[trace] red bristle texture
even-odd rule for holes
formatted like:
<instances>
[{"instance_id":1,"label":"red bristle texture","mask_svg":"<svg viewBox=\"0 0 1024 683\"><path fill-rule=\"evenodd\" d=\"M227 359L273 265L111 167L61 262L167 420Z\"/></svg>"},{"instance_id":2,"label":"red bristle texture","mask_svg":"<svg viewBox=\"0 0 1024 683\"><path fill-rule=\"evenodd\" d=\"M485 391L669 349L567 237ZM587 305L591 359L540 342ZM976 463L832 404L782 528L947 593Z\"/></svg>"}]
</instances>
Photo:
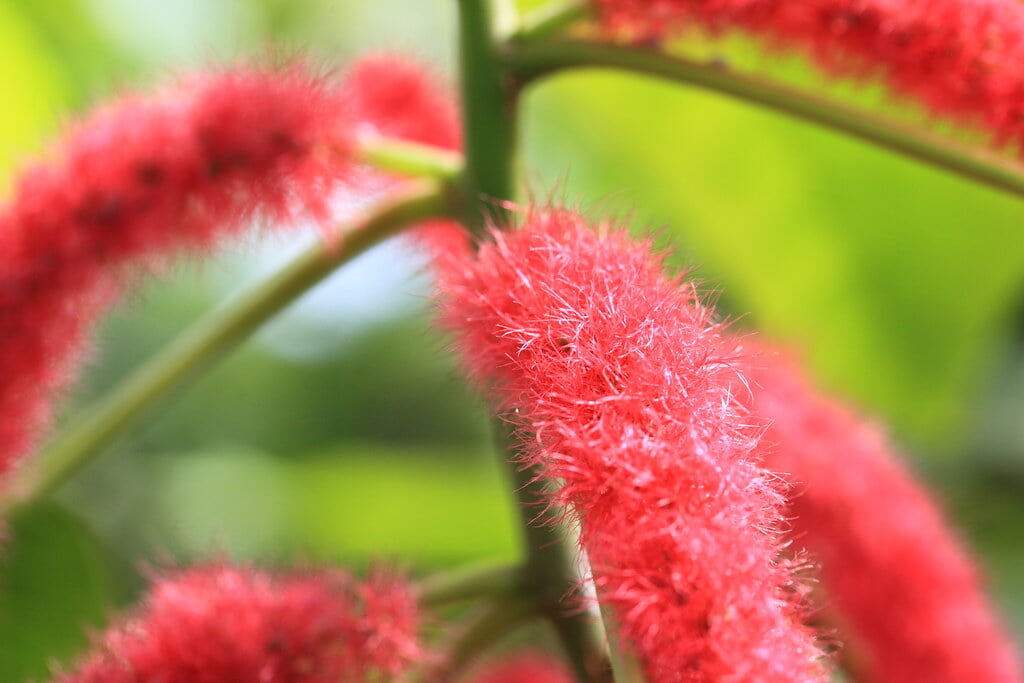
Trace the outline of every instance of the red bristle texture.
<instances>
[{"instance_id":1,"label":"red bristle texture","mask_svg":"<svg viewBox=\"0 0 1024 683\"><path fill-rule=\"evenodd\" d=\"M519 653L490 663L469 679L470 683L573 683L575 678L564 664L547 656L529 653Z\"/></svg>"},{"instance_id":2,"label":"red bristle texture","mask_svg":"<svg viewBox=\"0 0 1024 683\"><path fill-rule=\"evenodd\" d=\"M192 569L157 579L138 612L114 624L72 671L56 675L55 683L356 683L392 679L424 656L418 639L419 617L411 586L394 574L378 570L364 584L338 572L275 575L257 569L215 566Z\"/></svg>"},{"instance_id":3,"label":"red bristle texture","mask_svg":"<svg viewBox=\"0 0 1024 683\"><path fill-rule=\"evenodd\" d=\"M935 503L898 461L879 429L815 390L790 359L766 352L751 378L752 411L772 421L761 444L767 465L795 483L788 508L793 545L806 548L819 568L827 612L832 614L849 651L849 660L857 680L878 683L955 683L960 682L1017 683L1024 680L1013 644L985 597L977 569L958 543Z\"/></svg>"},{"instance_id":4,"label":"red bristle texture","mask_svg":"<svg viewBox=\"0 0 1024 683\"><path fill-rule=\"evenodd\" d=\"M333 86L298 65L269 72L248 68L188 79L157 95L125 97L72 128L52 158L27 170L17 183L14 198L0 213L0 396L0 475L32 446L47 423L54 393L72 380L94 321L137 274L183 253L205 254L216 244L242 231L257 215L285 225L301 216L326 219L331 190L347 183L361 184L370 175L352 162L354 140L367 127L418 141L449 145L458 141L454 107L432 89L430 78L421 70L392 58L376 58L358 64L345 82ZM410 96L405 100L381 99L380 93L400 91ZM388 182L374 181L377 190Z\"/></svg>"},{"instance_id":5,"label":"red bristle texture","mask_svg":"<svg viewBox=\"0 0 1024 683\"><path fill-rule=\"evenodd\" d=\"M773 49L805 52L829 72L864 79L882 77L894 92L920 101L932 112L969 125L978 125L991 132L997 145L1011 143L1024 154L1024 73L1018 66L1024 62L1024 4L1015 0L683 0L592 0L607 27L614 33L660 37L698 27L717 33L740 30L765 39Z\"/></svg>"},{"instance_id":6,"label":"red bristle texture","mask_svg":"<svg viewBox=\"0 0 1024 683\"><path fill-rule=\"evenodd\" d=\"M635 243L617 230L592 230L574 213L549 209L528 214L521 230L494 233L473 258L439 259L443 323L457 335L457 344L474 378L492 390L502 412L522 430L522 465L540 466L557 488L552 500L573 511L602 602L612 607L623 634L639 656L651 683L683 681L822 681L827 675L811 632L801 624L800 587L793 581L793 566L779 560L781 498L775 482L751 458L758 432L730 391L740 363L692 284L667 277L648 243Z\"/></svg>"}]
</instances>

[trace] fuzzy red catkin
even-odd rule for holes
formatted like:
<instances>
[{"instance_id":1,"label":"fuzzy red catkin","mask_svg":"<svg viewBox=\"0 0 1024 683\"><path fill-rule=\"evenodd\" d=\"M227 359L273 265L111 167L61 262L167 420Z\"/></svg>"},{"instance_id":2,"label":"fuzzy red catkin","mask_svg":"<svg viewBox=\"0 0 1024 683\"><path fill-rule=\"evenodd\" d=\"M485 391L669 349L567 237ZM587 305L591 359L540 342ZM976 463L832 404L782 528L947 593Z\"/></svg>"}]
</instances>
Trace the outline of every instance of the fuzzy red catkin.
<instances>
[{"instance_id":1,"label":"fuzzy red catkin","mask_svg":"<svg viewBox=\"0 0 1024 683\"><path fill-rule=\"evenodd\" d=\"M389 137L433 146L451 151L460 149L462 144L460 123L454 99L419 67L403 57L395 55L384 55L369 59L365 59L353 65L347 76L345 88L351 98L350 106L361 126L371 128L373 132Z\"/></svg>"},{"instance_id":2,"label":"fuzzy red catkin","mask_svg":"<svg viewBox=\"0 0 1024 683\"><path fill-rule=\"evenodd\" d=\"M457 345L475 379L492 389L501 410L523 430L523 464L541 465L547 477L559 484L554 500L574 511L602 602L612 605L626 641L635 647L651 683L686 681L765 683L826 680L825 665L810 631L801 624L800 592L789 565L779 560L781 496L776 482L751 460L757 432L729 389L737 371L735 344L725 339L691 283L668 278L647 243L634 243L620 231L589 229L575 213L553 210L530 213L519 231L493 233L493 243L483 243L475 257L442 257L438 267L442 320L456 335Z\"/></svg>"},{"instance_id":3,"label":"fuzzy red catkin","mask_svg":"<svg viewBox=\"0 0 1024 683\"><path fill-rule=\"evenodd\" d=\"M1013 143L1024 154L1024 59L1024 4L1015 0L592 0L607 27L615 32L660 36L698 26L718 33L739 29L767 39L772 47L807 52L830 72L865 78L881 75L895 92L918 100L933 112L967 124L980 124L992 133L997 144Z\"/></svg>"},{"instance_id":4,"label":"fuzzy red catkin","mask_svg":"<svg viewBox=\"0 0 1024 683\"><path fill-rule=\"evenodd\" d=\"M298 66L272 71L244 69L190 79L153 97L126 97L71 129L63 146L48 160L28 169L17 183L13 199L0 212L0 440L0 476L28 451L48 421L53 393L70 383L95 319L126 284L127 265L144 270L185 252L200 253L242 230L256 214L284 223L303 215L325 219L332 188L345 183L365 184L373 175L358 169L351 159L355 138L367 130L426 143L457 144L458 132L453 105L433 89L427 74L407 62L391 57L366 60L355 67L346 82L333 86ZM405 93L405 100L395 100L394 92ZM367 183L380 190L380 179Z\"/></svg>"},{"instance_id":5,"label":"fuzzy red catkin","mask_svg":"<svg viewBox=\"0 0 1024 683\"><path fill-rule=\"evenodd\" d=\"M407 59L399 56L382 56L371 60L364 60L353 67L348 76L348 90L359 95L354 108L365 132L433 146L450 151L462 150L461 124L454 98L432 79L425 78L422 70L410 64ZM463 251L469 247L468 232L457 222L446 220L435 220L423 224L414 233L416 240L429 250L444 252L451 251ZM382 180L377 173L374 183Z\"/></svg>"},{"instance_id":6,"label":"fuzzy red catkin","mask_svg":"<svg viewBox=\"0 0 1024 683\"><path fill-rule=\"evenodd\" d=\"M1017 683L1024 680L1012 642L985 599L975 567L956 542L934 503L898 462L878 429L854 416L847 408L816 393L794 363L781 356L765 352L750 375L751 412L772 421L760 445L767 465L795 484L787 512L794 546L806 547L819 568L824 600L840 628L840 637L851 650L850 663L859 681L882 683L958 683L966 681Z\"/></svg>"},{"instance_id":7,"label":"fuzzy red catkin","mask_svg":"<svg viewBox=\"0 0 1024 683\"><path fill-rule=\"evenodd\" d=\"M359 683L395 677L424 656L418 639L419 617L413 591L403 579L379 570L362 584L339 572L300 573L276 576L257 569L216 566L192 569L157 579L140 610L110 627L93 649L72 671L56 675L55 683Z\"/></svg>"},{"instance_id":8,"label":"fuzzy red catkin","mask_svg":"<svg viewBox=\"0 0 1024 683\"><path fill-rule=\"evenodd\" d=\"M525 653L519 653L487 664L484 668L469 679L471 683L574 683L575 679L564 664L547 656Z\"/></svg>"}]
</instances>

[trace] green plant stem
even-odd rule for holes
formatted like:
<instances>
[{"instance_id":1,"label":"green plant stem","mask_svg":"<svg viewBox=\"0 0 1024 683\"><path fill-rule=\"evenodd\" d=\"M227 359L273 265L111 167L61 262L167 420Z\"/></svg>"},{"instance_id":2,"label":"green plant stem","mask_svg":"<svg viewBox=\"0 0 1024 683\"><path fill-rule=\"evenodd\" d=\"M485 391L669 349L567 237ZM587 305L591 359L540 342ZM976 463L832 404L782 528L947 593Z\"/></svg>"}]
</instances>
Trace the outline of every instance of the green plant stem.
<instances>
[{"instance_id":1,"label":"green plant stem","mask_svg":"<svg viewBox=\"0 0 1024 683\"><path fill-rule=\"evenodd\" d=\"M686 84L722 93L827 127L957 174L973 181L1018 195L1024 195L1024 167L987 150L947 140L934 135L769 81L735 73L721 66L672 57L638 48L606 43L567 40L512 45L503 55L505 63L524 85L569 68L612 68Z\"/></svg>"},{"instance_id":2,"label":"green plant stem","mask_svg":"<svg viewBox=\"0 0 1024 683\"><path fill-rule=\"evenodd\" d=\"M9 506L48 494L88 462L120 434L142 421L158 403L196 378L228 352L237 346L270 318L336 269L403 228L419 220L452 213L449 189L438 181L411 182L359 224L343 234L337 244L317 242L278 272L199 321L122 382L111 392L74 421L34 459L24 467L10 489L12 495L1 504Z\"/></svg>"},{"instance_id":3,"label":"green plant stem","mask_svg":"<svg viewBox=\"0 0 1024 683\"><path fill-rule=\"evenodd\" d=\"M508 219L503 203L515 198L515 125L516 93L500 59L501 45L497 37L501 28L490 0L458 0L460 19L460 55L461 103L463 116L465 167L463 178L463 191L466 199L464 219L467 226L475 234L480 235L490 219L502 225Z\"/></svg>"},{"instance_id":4,"label":"green plant stem","mask_svg":"<svg viewBox=\"0 0 1024 683\"><path fill-rule=\"evenodd\" d=\"M616 683L644 683L646 679L641 665L637 657L621 645L621 641L617 635L618 631L615 617L610 607L602 603L600 609L602 619L608 644L611 667Z\"/></svg>"},{"instance_id":5,"label":"green plant stem","mask_svg":"<svg viewBox=\"0 0 1024 683\"><path fill-rule=\"evenodd\" d=\"M500 55L508 46L502 41L503 29L496 14L502 8L488 0L458 0L460 24L460 54L461 96L465 141L465 167L463 181L466 226L480 239L489 221L501 226L508 224L507 203L515 198L515 167L516 109L518 102L518 83L506 71ZM573 553L561 531L549 525L535 526L537 505L543 503L536 472L513 468L513 479L519 502L525 545L525 599L551 621L581 682L597 681L589 672L599 670L604 657L604 645L577 606L565 601L579 582L574 570ZM514 459L514 444L507 438L503 422L495 421L501 437L501 452Z\"/></svg>"},{"instance_id":6,"label":"green plant stem","mask_svg":"<svg viewBox=\"0 0 1024 683\"><path fill-rule=\"evenodd\" d=\"M537 605L537 609L550 621L561 641L577 679L584 682L603 683L611 680L607 649L599 623L581 608L586 602L579 592L581 578L576 568L577 553L567 530L560 526L557 519L544 515L549 505L546 487L534 468L523 468L513 461L507 461L514 487L526 551L526 560L523 576L525 591ZM517 442L511 426L502 420L495 420L501 451L509 454L515 453ZM628 678L618 683L628 683Z\"/></svg>"},{"instance_id":7,"label":"green plant stem","mask_svg":"<svg viewBox=\"0 0 1024 683\"><path fill-rule=\"evenodd\" d=\"M518 42L529 42L547 39L559 33L564 29L576 22L587 17L591 14L591 6L583 0L554 0L524 15L516 32L509 39Z\"/></svg>"},{"instance_id":8,"label":"green plant stem","mask_svg":"<svg viewBox=\"0 0 1024 683\"><path fill-rule=\"evenodd\" d=\"M449 182L455 182L462 170L463 164L462 155L432 146L379 136L373 136L360 141L358 152L363 161L381 170L409 176L430 177Z\"/></svg>"},{"instance_id":9,"label":"green plant stem","mask_svg":"<svg viewBox=\"0 0 1024 683\"><path fill-rule=\"evenodd\" d=\"M524 591L524 568L520 565L505 565L466 568L453 572L447 572L430 577L422 581L419 586L419 603L428 608L436 608L457 602L474 599L483 596L497 597L506 596L521 596Z\"/></svg>"},{"instance_id":10,"label":"green plant stem","mask_svg":"<svg viewBox=\"0 0 1024 683\"><path fill-rule=\"evenodd\" d=\"M539 616L534 603L514 597L503 597L485 603L470 612L468 617L454 627L438 650L445 653L445 659L438 665L421 670L408 677L414 681L442 681L461 680L459 674L481 654L511 632Z\"/></svg>"}]
</instances>

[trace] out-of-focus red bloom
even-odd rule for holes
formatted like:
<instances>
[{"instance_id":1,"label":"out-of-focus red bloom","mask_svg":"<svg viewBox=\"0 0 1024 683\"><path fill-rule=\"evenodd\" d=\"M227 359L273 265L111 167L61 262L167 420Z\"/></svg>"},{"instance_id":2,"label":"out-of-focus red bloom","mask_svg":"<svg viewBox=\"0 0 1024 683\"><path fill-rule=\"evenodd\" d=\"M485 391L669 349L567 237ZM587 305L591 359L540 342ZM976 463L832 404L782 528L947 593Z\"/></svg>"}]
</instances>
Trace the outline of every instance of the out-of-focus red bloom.
<instances>
[{"instance_id":1,"label":"out-of-focus red bloom","mask_svg":"<svg viewBox=\"0 0 1024 683\"><path fill-rule=\"evenodd\" d=\"M109 629L93 651L71 672L56 676L57 683L355 683L396 676L423 656L417 633L419 623L416 603L409 585L396 576L379 571L363 584L337 572L274 576L258 570L219 566L193 569L157 580L139 612Z\"/></svg>"},{"instance_id":2,"label":"out-of-focus red bloom","mask_svg":"<svg viewBox=\"0 0 1024 683\"><path fill-rule=\"evenodd\" d=\"M401 56L386 55L357 62L349 71L346 81L346 92L356 119L361 122L360 130L395 138L429 145L448 150L458 150L461 146L461 129L454 101L433 79L426 76L422 67Z\"/></svg>"},{"instance_id":3,"label":"out-of-focus red bloom","mask_svg":"<svg viewBox=\"0 0 1024 683\"><path fill-rule=\"evenodd\" d=\"M757 435L729 389L738 368L731 343L723 338L710 310L700 303L693 284L668 278L647 243L636 244L614 229L590 230L579 216L565 211L539 211L526 216L522 230L496 233L471 259L442 259L439 275L445 324L452 330L473 376L493 390L502 411L522 429L524 464L539 464L558 488L553 498L575 512L602 602L612 605L626 641L634 646L652 683L675 681L819 681L825 677L821 656L802 620L789 565L779 561L779 510L782 500L773 480L750 459Z\"/></svg>"},{"instance_id":4,"label":"out-of-focus red bloom","mask_svg":"<svg viewBox=\"0 0 1024 683\"><path fill-rule=\"evenodd\" d=\"M772 47L805 51L831 72L860 77L883 76L895 92L920 100L933 112L970 124L980 124L993 133L998 143L1024 144L1024 75L1018 67L1024 60L1024 6L1017 0L593 0L607 26L616 31L660 35L696 26L719 32L738 29L766 38Z\"/></svg>"},{"instance_id":5,"label":"out-of-focus red bloom","mask_svg":"<svg viewBox=\"0 0 1024 683\"><path fill-rule=\"evenodd\" d=\"M378 58L357 65L347 81L333 86L298 66L271 72L245 69L190 79L152 97L126 97L73 128L52 158L27 170L18 181L12 201L0 211L0 440L0 475L9 469L47 423L53 393L72 377L93 322L126 284L127 266L153 267L186 251L197 253L244 228L256 214L285 223L303 214L326 218L332 189L349 182L365 183L370 174L358 169L352 154L357 137L367 131L447 146L458 143L458 129L453 106L433 89L426 74L397 58Z\"/></svg>"},{"instance_id":6,"label":"out-of-focus red bloom","mask_svg":"<svg viewBox=\"0 0 1024 683\"><path fill-rule=\"evenodd\" d=\"M364 60L352 67L347 80L347 89L350 94L351 108L360 122L359 133L370 137L378 135L429 145L450 151L462 149L461 125L454 98L430 78L425 78L422 68L405 58L393 55ZM419 227L416 233L417 240L429 249L440 251L462 251L469 247L468 232L459 224L452 221L431 221ZM392 180L372 171L359 190L375 192Z\"/></svg>"},{"instance_id":7,"label":"out-of-focus red bloom","mask_svg":"<svg viewBox=\"0 0 1024 683\"><path fill-rule=\"evenodd\" d=\"M995 683L1017 683L1022 680L1013 646L986 601L976 569L955 540L934 503L895 458L879 430L839 404L818 394L793 363L782 356L765 353L759 368L750 375L752 411L772 421L760 445L767 465L795 483L788 510L794 546L805 547L819 566L824 598L841 630L840 638L849 642L857 680L892 683L985 681Z\"/></svg>"},{"instance_id":8,"label":"out-of-focus red bloom","mask_svg":"<svg viewBox=\"0 0 1024 683\"><path fill-rule=\"evenodd\" d=\"M531 654L519 654L488 664L485 668L470 679L471 683L573 683L575 679L564 664L548 657Z\"/></svg>"}]
</instances>

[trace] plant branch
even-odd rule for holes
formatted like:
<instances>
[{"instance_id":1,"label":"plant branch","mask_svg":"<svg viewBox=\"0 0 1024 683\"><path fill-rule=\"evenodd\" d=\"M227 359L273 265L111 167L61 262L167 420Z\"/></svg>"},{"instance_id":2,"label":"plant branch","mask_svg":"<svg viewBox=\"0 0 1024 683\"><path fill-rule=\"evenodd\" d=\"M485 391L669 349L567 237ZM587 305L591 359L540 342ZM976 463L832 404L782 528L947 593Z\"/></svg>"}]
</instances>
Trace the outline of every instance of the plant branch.
<instances>
[{"instance_id":1,"label":"plant branch","mask_svg":"<svg viewBox=\"0 0 1024 683\"><path fill-rule=\"evenodd\" d=\"M361 223L345 233L338 244L317 242L274 275L197 322L73 422L35 458L24 466L10 488L12 495L0 504L6 507L48 494L89 461L120 434L141 422L157 404L195 379L277 313L340 266L414 222L433 217L452 214L448 187L433 181L416 181L395 194Z\"/></svg>"},{"instance_id":2,"label":"plant branch","mask_svg":"<svg viewBox=\"0 0 1024 683\"><path fill-rule=\"evenodd\" d=\"M1024 167L986 149L947 140L900 123L867 113L772 82L736 73L717 65L701 63L626 46L588 41L562 41L512 45L503 56L506 65L526 84L569 68L612 68L700 87L760 105L841 132L1000 190L1024 196Z\"/></svg>"},{"instance_id":3,"label":"plant branch","mask_svg":"<svg viewBox=\"0 0 1024 683\"><path fill-rule=\"evenodd\" d=\"M363 161L381 170L409 176L431 177L448 182L455 182L462 170L463 164L462 155L436 147L387 137L374 135L364 137L360 142L358 152Z\"/></svg>"},{"instance_id":4,"label":"plant branch","mask_svg":"<svg viewBox=\"0 0 1024 683\"><path fill-rule=\"evenodd\" d=\"M507 47L494 11L500 8L489 0L458 0L460 20L460 51L461 95L465 137L465 168L463 182L466 204L465 222L479 240L490 221L501 227L509 223L507 203L515 198L515 161L516 113L519 85L501 61L501 54ZM580 581L574 570L573 553L561 531L551 525L536 525L535 512L544 499L537 472L520 470L512 464L513 477L523 529L526 559L524 571L524 600L550 620L559 635L581 683L600 680L591 674L603 668L604 645L584 616L563 601L574 592ZM501 451L509 462L515 460L515 446L504 422L495 420Z\"/></svg>"},{"instance_id":5,"label":"plant branch","mask_svg":"<svg viewBox=\"0 0 1024 683\"><path fill-rule=\"evenodd\" d=\"M524 568L520 565L492 565L492 566L464 568L455 572L447 572L429 577L421 582L419 588L419 603L425 607L435 608L462 601L474 599L483 596L497 597L504 596L522 596L524 588Z\"/></svg>"},{"instance_id":6,"label":"plant branch","mask_svg":"<svg viewBox=\"0 0 1024 683\"><path fill-rule=\"evenodd\" d=\"M527 557L524 572L525 590L556 629L578 681L600 683L611 680L608 657L599 623L583 610L587 600L580 593L581 578L576 568L577 553L566 531L548 514L549 500L545 485L533 469L523 468L512 459L507 463L514 483ZM511 425L503 420L495 420L501 450L509 455L516 452L517 440ZM627 678L619 683L629 683Z\"/></svg>"},{"instance_id":7,"label":"plant branch","mask_svg":"<svg viewBox=\"0 0 1024 683\"><path fill-rule=\"evenodd\" d=\"M583 0L552 0L546 4L524 15L516 32L510 37L511 41L524 43L546 39L557 34L574 23L589 16L592 12L589 4Z\"/></svg>"},{"instance_id":8,"label":"plant branch","mask_svg":"<svg viewBox=\"0 0 1024 683\"><path fill-rule=\"evenodd\" d=\"M602 602L600 608L601 617L609 647L609 653L612 672L616 683L642 683L646 681L641 663L635 655L624 647L618 635L617 621L611 608Z\"/></svg>"},{"instance_id":9,"label":"plant branch","mask_svg":"<svg viewBox=\"0 0 1024 683\"><path fill-rule=\"evenodd\" d=\"M444 658L440 663L424 667L403 679L410 682L442 681L459 680L459 674L481 654L508 634L531 620L539 616L534 602L506 596L485 603L470 612L468 617L456 625L438 649Z\"/></svg>"}]
</instances>

